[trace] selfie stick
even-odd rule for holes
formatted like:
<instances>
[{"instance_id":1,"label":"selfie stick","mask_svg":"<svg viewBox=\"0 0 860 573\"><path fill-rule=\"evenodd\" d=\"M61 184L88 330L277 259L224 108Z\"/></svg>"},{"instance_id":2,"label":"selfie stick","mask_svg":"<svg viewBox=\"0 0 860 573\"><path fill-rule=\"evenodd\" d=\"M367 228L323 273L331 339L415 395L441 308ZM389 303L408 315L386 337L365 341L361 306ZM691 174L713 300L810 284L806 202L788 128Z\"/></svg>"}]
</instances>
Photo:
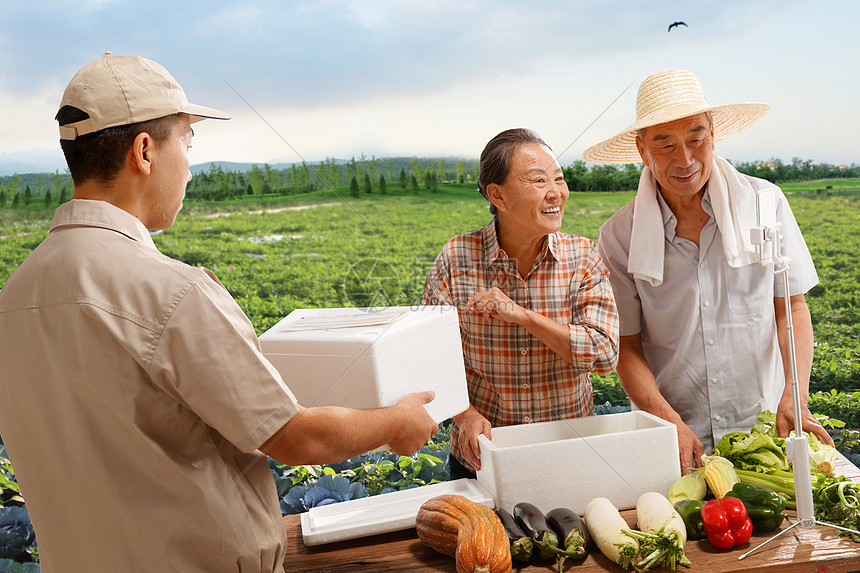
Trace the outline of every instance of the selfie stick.
<instances>
[{"instance_id":1,"label":"selfie stick","mask_svg":"<svg viewBox=\"0 0 860 573\"><path fill-rule=\"evenodd\" d=\"M756 199L757 227L750 229L750 239L756 250L761 265L767 267L774 275L781 274L783 278L786 321L788 340L790 375L795 429L793 435L785 439L787 458L792 462L796 502L797 521L774 536L739 557L739 561L797 526L808 528L821 525L860 535L858 531L815 520L812 489L808 439L802 430L801 406L796 361L795 342L791 309L788 272L790 259L781 253L781 235L779 231L781 224L775 221L775 202L772 189L758 191Z\"/></svg>"}]
</instances>

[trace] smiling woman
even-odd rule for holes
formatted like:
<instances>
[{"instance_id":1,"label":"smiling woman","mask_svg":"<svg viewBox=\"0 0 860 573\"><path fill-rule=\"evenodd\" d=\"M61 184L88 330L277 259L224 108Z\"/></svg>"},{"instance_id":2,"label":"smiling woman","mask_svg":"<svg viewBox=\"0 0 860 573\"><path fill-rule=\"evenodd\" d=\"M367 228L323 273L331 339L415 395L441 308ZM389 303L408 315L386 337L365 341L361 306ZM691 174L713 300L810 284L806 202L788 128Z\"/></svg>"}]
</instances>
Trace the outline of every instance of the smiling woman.
<instances>
[{"instance_id":1,"label":"smiling woman","mask_svg":"<svg viewBox=\"0 0 860 573\"><path fill-rule=\"evenodd\" d=\"M479 190L492 205L493 220L484 228L450 239L436 259L425 284L423 302L428 304L457 306L460 319L471 407L455 418L451 434L451 478L468 477L480 468L478 435L491 436L491 427L589 415L594 412L589 372L610 373L617 359L618 320L607 274L593 243L582 236L560 233L565 205L569 195L560 166L546 143L530 130L514 129L501 132L487 144L481 156Z\"/></svg>"},{"instance_id":2,"label":"smiling woman","mask_svg":"<svg viewBox=\"0 0 860 573\"><path fill-rule=\"evenodd\" d=\"M564 207L569 195L568 188L561 169L548 147L537 143L522 144L513 155L511 168L504 182L500 184L492 183L487 186L489 199L499 212L496 220L499 243L516 265L520 274L526 274L547 236L560 230Z\"/></svg>"}]
</instances>

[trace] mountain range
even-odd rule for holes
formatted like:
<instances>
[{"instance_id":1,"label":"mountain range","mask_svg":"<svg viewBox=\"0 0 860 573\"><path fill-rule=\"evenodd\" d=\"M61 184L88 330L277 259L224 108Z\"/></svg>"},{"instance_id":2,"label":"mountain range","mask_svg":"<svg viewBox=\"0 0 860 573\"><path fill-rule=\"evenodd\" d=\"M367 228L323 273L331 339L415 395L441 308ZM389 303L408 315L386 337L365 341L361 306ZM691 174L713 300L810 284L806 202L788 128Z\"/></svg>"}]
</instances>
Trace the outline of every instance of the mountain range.
<instances>
[{"instance_id":1,"label":"mountain range","mask_svg":"<svg viewBox=\"0 0 860 573\"><path fill-rule=\"evenodd\" d=\"M67 168L62 153L58 146L57 150L38 149L22 151L0 153L0 177L5 177L15 175L46 173L65 172ZM251 169L252 163L225 162L213 162L216 166L220 166L224 171L234 171L243 172ZM211 163L207 162L191 166L192 175L208 171ZM274 163L269 165L276 169L283 169L291 167L291 163Z\"/></svg>"},{"instance_id":2,"label":"mountain range","mask_svg":"<svg viewBox=\"0 0 860 573\"><path fill-rule=\"evenodd\" d=\"M59 146L55 150L41 149L0 153L0 176L10 176L15 174L36 173L53 173L58 170L63 173L66 169L66 164Z\"/></svg>"}]
</instances>

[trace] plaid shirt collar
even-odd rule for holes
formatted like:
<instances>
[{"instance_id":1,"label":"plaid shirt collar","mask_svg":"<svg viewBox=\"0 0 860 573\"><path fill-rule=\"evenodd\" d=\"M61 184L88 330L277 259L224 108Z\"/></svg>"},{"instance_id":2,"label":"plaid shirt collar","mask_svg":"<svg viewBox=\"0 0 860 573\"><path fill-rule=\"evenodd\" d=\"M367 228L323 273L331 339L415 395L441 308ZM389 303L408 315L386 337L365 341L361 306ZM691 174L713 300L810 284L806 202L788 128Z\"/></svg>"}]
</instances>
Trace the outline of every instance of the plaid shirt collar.
<instances>
[{"instance_id":1,"label":"plaid shirt collar","mask_svg":"<svg viewBox=\"0 0 860 573\"><path fill-rule=\"evenodd\" d=\"M501 262L507 258L507 255L498 243L498 238L496 230L497 221L497 217L494 217L487 226L482 229L482 235L483 246L487 263L492 265L497 259ZM548 250L551 257L556 261L560 261L560 254L558 233L552 233L547 236L543 249L537 258L533 267L540 264L544 259Z\"/></svg>"}]
</instances>

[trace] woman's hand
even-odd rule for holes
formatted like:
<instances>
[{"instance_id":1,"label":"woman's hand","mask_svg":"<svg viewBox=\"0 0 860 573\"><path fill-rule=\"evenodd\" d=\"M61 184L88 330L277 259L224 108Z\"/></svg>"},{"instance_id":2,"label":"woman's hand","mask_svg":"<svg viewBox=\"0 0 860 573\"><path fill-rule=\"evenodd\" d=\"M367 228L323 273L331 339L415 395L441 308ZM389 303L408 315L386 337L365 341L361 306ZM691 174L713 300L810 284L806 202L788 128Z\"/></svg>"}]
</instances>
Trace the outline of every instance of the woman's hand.
<instances>
[{"instance_id":1,"label":"woman's hand","mask_svg":"<svg viewBox=\"0 0 860 573\"><path fill-rule=\"evenodd\" d=\"M502 291L498 287L494 287L488 290L477 293L466 303L465 312L476 312L484 315L485 319L489 322L495 317L506 322L519 324L525 309L514 302Z\"/></svg>"},{"instance_id":2,"label":"woman's hand","mask_svg":"<svg viewBox=\"0 0 860 573\"><path fill-rule=\"evenodd\" d=\"M483 315L486 321L490 322L495 318L507 323L519 325L523 327L544 344L568 363L574 364L574 359L572 354L570 325L559 323L539 313L521 306L513 301L501 290L497 286L488 290L477 293L466 303L465 312L475 312ZM591 369L592 360L589 356L585 356L586 365L582 368L587 370Z\"/></svg>"},{"instance_id":3,"label":"woman's hand","mask_svg":"<svg viewBox=\"0 0 860 573\"><path fill-rule=\"evenodd\" d=\"M491 440L491 423L472 406L470 405L468 409L453 418L459 429L458 442L460 456L469 464L475 472L481 468L480 458L480 447L478 441L478 436L482 434Z\"/></svg>"}]
</instances>

